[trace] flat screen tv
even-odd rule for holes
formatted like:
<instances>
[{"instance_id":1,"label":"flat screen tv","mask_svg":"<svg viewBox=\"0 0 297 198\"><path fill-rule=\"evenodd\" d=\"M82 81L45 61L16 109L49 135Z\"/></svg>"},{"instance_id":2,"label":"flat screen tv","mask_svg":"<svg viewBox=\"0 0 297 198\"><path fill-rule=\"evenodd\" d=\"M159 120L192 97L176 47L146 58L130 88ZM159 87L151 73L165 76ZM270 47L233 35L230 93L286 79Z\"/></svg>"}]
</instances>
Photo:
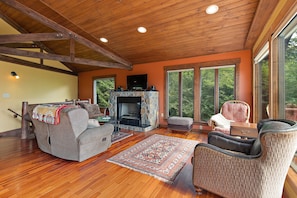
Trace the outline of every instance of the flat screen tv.
<instances>
[{"instance_id":1,"label":"flat screen tv","mask_svg":"<svg viewBox=\"0 0 297 198\"><path fill-rule=\"evenodd\" d=\"M147 88L147 74L143 74L139 75L133 75L127 76L127 89L130 90L146 90Z\"/></svg>"}]
</instances>

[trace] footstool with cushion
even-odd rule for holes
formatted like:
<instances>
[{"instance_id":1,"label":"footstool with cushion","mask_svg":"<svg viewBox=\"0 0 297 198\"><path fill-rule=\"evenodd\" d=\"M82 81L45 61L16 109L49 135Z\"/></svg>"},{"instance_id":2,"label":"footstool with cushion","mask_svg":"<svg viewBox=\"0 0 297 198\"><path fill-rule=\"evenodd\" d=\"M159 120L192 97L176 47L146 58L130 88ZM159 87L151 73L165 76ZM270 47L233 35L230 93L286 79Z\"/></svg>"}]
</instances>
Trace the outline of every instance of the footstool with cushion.
<instances>
[{"instance_id":1,"label":"footstool with cushion","mask_svg":"<svg viewBox=\"0 0 297 198\"><path fill-rule=\"evenodd\" d=\"M173 117L169 117L167 121L168 125L168 129L170 129L176 131L186 131L184 132L190 131L192 130L193 120L194 119L189 117L185 117L171 116Z\"/></svg>"}]
</instances>

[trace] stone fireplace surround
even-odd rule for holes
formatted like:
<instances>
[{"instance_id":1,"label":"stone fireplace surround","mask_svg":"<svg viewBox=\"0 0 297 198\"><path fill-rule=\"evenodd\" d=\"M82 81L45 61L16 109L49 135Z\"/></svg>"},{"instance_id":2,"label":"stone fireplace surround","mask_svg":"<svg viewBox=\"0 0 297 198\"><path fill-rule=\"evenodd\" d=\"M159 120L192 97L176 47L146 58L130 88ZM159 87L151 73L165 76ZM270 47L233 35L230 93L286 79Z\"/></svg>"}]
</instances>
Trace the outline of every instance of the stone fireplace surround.
<instances>
[{"instance_id":1,"label":"stone fireplace surround","mask_svg":"<svg viewBox=\"0 0 297 198\"><path fill-rule=\"evenodd\" d=\"M159 119L158 115L159 109L159 104L158 100L159 100L158 94L160 94L156 91L111 91L110 94L110 103L109 112L111 117L115 117L116 120L118 120L118 107L117 103L118 101L118 97L122 97L126 99L129 97L139 97L141 98L140 105L140 116L139 125L135 127L135 122L131 125L130 125L126 123L124 124L120 124L120 128L136 131L143 132L150 131L159 126Z\"/></svg>"}]
</instances>

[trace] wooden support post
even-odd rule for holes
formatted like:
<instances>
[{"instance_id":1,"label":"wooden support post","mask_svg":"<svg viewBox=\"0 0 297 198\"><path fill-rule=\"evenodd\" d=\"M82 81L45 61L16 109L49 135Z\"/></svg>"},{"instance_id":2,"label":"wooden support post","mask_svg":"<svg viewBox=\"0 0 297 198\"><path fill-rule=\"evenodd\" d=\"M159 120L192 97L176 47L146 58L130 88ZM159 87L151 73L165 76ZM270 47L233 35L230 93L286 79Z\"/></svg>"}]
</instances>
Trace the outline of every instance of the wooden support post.
<instances>
[{"instance_id":1,"label":"wooden support post","mask_svg":"<svg viewBox=\"0 0 297 198\"><path fill-rule=\"evenodd\" d=\"M25 121L25 116L28 110L28 103L29 102L25 101L23 102L22 103L22 114L21 129L21 139L26 139L28 138L29 130L29 123L26 119Z\"/></svg>"}]
</instances>

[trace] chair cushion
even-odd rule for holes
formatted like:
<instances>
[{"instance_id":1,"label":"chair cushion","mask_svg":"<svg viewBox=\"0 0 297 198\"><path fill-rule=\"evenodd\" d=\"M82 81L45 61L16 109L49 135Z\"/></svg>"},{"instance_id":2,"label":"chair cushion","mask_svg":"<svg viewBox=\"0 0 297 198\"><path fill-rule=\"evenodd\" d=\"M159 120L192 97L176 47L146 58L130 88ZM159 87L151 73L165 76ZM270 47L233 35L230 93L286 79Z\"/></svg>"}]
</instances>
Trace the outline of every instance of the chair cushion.
<instances>
[{"instance_id":1,"label":"chair cushion","mask_svg":"<svg viewBox=\"0 0 297 198\"><path fill-rule=\"evenodd\" d=\"M224 105L222 107L222 113L225 117L226 119L231 120L238 122L246 122L248 118L248 108L245 104L237 103L224 103Z\"/></svg>"}]
</instances>

